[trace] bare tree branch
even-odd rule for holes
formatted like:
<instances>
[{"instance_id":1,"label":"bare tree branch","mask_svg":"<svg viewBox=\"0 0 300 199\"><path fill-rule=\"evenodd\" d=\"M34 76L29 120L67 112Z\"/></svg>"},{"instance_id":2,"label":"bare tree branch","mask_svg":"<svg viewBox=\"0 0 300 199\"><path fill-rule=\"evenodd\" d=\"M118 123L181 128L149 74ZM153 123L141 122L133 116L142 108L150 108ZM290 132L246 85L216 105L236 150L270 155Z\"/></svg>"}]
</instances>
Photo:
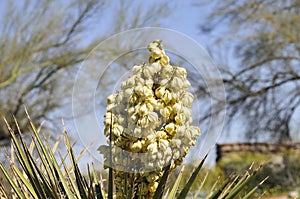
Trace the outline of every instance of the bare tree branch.
<instances>
[{"instance_id":1,"label":"bare tree branch","mask_svg":"<svg viewBox=\"0 0 300 199\"><path fill-rule=\"evenodd\" d=\"M227 91L228 116L230 122L237 115L241 115L244 120L246 131L246 136L250 139L271 139L275 141L282 141L291 140L290 128L292 120L296 113L297 108L300 107L299 101L300 95L299 91L300 77L300 28L299 19L300 5L298 1L292 0L281 2L270 0L264 1L260 0L248 1L239 1L227 0L220 3L213 2L215 6L207 21L200 27L208 34L213 33L217 35L215 42L221 43L226 49L230 48L234 50L234 54L228 54L228 56L238 59L238 67L228 66L225 68L220 68L224 76L224 81ZM202 85L198 92L205 94L205 85ZM221 39L225 36L230 39ZM227 63L223 63L219 65L224 65Z\"/></svg>"}]
</instances>

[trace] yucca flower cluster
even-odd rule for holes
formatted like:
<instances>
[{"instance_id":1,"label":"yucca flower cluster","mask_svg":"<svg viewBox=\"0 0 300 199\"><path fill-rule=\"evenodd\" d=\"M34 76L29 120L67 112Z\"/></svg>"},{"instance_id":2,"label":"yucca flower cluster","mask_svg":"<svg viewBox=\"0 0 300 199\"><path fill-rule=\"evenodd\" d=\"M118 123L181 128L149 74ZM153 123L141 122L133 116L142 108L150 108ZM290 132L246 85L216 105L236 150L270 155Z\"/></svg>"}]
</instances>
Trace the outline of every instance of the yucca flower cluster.
<instances>
[{"instance_id":1,"label":"yucca flower cluster","mask_svg":"<svg viewBox=\"0 0 300 199\"><path fill-rule=\"evenodd\" d=\"M112 158L112 166L114 169L114 180L117 198L121 198L128 194L131 189L139 192L143 198L152 198L154 193L163 174L163 168L170 163L172 169L181 164L183 159L189 151L190 147L195 145L196 141L196 136L199 136L200 132L199 128L191 125L192 119L191 117L192 113L191 107L194 97L187 89L191 86L187 78L187 73L184 68L170 65L170 60L163 49L160 41L156 40L149 44L148 48L151 53L148 64L137 65L133 67L133 76L129 77L126 81L121 83L121 90L107 97L107 111L104 122L105 128L104 133L112 147L102 145L99 149L104 156L106 166L110 166L109 160L110 154Z\"/></svg>"}]
</instances>

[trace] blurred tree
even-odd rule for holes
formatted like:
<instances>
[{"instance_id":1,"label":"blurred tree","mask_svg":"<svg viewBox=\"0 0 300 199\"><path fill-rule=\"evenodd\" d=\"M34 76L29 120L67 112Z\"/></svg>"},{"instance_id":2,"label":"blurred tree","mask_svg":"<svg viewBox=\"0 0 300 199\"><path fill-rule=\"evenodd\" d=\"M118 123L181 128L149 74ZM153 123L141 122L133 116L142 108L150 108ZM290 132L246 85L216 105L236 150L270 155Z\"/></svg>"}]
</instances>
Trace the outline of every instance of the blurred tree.
<instances>
[{"instance_id":1,"label":"blurred tree","mask_svg":"<svg viewBox=\"0 0 300 199\"><path fill-rule=\"evenodd\" d=\"M294 0L279 1L269 0L257 0L243 1L227 0L225 1L213 1L208 5L213 11L205 22L200 27L203 33L209 34L210 38L214 41L215 50L222 52L223 47L226 56L235 60L224 63L223 59L220 67L227 92L227 100L229 123L238 117L244 117L242 130L246 129L246 135L248 139L257 139L261 138L276 141L287 141L291 140L291 122L300 105L300 14L300 0ZM204 85L200 86L199 91L199 95L209 94ZM217 55L215 59L221 61ZM207 114L204 118L208 118Z\"/></svg>"},{"instance_id":2,"label":"blurred tree","mask_svg":"<svg viewBox=\"0 0 300 199\"><path fill-rule=\"evenodd\" d=\"M159 23L159 19L164 16L167 12L162 12L162 7L167 6L166 3L160 3L146 7L141 7L138 2L131 2L115 1L114 4L103 1L90 0L86 1L76 0L71 0L66 2L46 0L40 1L28 0L23 2L17 1L1 1L0 32L0 112L10 123L13 119L14 115L18 121L21 129L26 131L28 123L23 106L26 106L30 113L32 120L37 123L43 120L51 121L53 118L53 114L58 112L65 106L71 104L71 99L65 97L71 92L78 66L98 43L106 37L114 33L131 28L147 26ZM8 134L4 123L1 118L0 125L0 140L8 140ZM90 30L95 30L95 24L101 32L97 36ZM109 25L105 25L108 15L113 17L112 21Z\"/></svg>"}]
</instances>

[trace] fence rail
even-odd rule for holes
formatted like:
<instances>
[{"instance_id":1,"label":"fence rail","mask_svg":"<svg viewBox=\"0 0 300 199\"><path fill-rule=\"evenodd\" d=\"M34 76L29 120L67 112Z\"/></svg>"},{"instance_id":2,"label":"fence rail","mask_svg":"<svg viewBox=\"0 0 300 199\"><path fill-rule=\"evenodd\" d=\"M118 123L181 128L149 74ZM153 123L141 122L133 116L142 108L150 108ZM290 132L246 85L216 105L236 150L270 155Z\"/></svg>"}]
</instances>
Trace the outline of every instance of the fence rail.
<instances>
[{"instance_id":1,"label":"fence rail","mask_svg":"<svg viewBox=\"0 0 300 199\"><path fill-rule=\"evenodd\" d=\"M246 151L256 153L274 153L274 154L291 150L299 151L300 154L300 142L279 143L257 142L259 143L237 143L221 144L217 144L216 148L217 152L217 161L221 159L225 154L237 152Z\"/></svg>"}]
</instances>

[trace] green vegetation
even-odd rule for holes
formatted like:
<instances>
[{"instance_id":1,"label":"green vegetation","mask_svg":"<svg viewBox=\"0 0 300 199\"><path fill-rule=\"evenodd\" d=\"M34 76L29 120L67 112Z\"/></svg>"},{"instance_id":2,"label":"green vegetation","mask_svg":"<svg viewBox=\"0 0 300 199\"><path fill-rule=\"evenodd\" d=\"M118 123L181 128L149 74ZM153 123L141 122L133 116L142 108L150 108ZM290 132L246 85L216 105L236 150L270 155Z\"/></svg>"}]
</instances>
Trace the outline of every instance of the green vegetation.
<instances>
[{"instance_id":1,"label":"green vegetation","mask_svg":"<svg viewBox=\"0 0 300 199\"><path fill-rule=\"evenodd\" d=\"M17 137L9 126L8 127L12 137L14 147L12 149L17 158L15 162L11 157L11 164L9 169L0 164L0 168L10 186L10 188L1 183L0 193L2 198L10 198L13 196L19 198L53 198L57 199L64 198L113 198L113 190L107 190L107 185L103 181L99 173L95 171L94 166L88 167L87 175L83 175L78 166L77 161L83 154L82 152L77 158L74 154L67 134L65 131L65 144L67 151L67 155L57 154L56 151L59 141L51 148L47 142L43 141L40 135L40 129L36 129L28 116L31 126L33 140L30 145L26 144L23 138L20 130L18 131L19 139ZM207 198L227 198L225 199L235 198L239 193L241 198L248 198L261 186L262 182L248 189L248 192L241 192L246 186L257 174L258 169L247 169L243 175L232 175L228 177L211 187L210 191L205 194ZM165 195L168 198L185 198L189 192L193 192L192 188L205 160L205 157L188 178L182 176L183 169L176 178L176 182L171 179L167 180L171 171L168 165L164 170L164 174L155 194L155 198L161 198ZM202 187L198 185L197 194L203 193ZM136 192L133 198L139 198ZM112 182L110 176L107 182ZM37 158L32 154L37 154ZM205 177L201 180L205 181ZM17 122L14 123L18 126ZM55 157L59 156L59 159Z\"/></svg>"},{"instance_id":2,"label":"green vegetation","mask_svg":"<svg viewBox=\"0 0 300 199\"><path fill-rule=\"evenodd\" d=\"M240 172L249 166L252 162L256 162L256 164L265 164L261 171L249 184L249 185L257 183L266 176L269 176L269 178L260 188L259 192L268 195L273 195L285 193L296 190L300 183L300 179L299 175L300 171L300 165L299 154L294 151L287 151L282 153L274 154L269 153L267 154L262 153L240 152L234 153L226 155L221 161L217 163L215 170L216 173L220 173L221 170L223 177L233 172Z\"/></svg>"}]
</instances>

